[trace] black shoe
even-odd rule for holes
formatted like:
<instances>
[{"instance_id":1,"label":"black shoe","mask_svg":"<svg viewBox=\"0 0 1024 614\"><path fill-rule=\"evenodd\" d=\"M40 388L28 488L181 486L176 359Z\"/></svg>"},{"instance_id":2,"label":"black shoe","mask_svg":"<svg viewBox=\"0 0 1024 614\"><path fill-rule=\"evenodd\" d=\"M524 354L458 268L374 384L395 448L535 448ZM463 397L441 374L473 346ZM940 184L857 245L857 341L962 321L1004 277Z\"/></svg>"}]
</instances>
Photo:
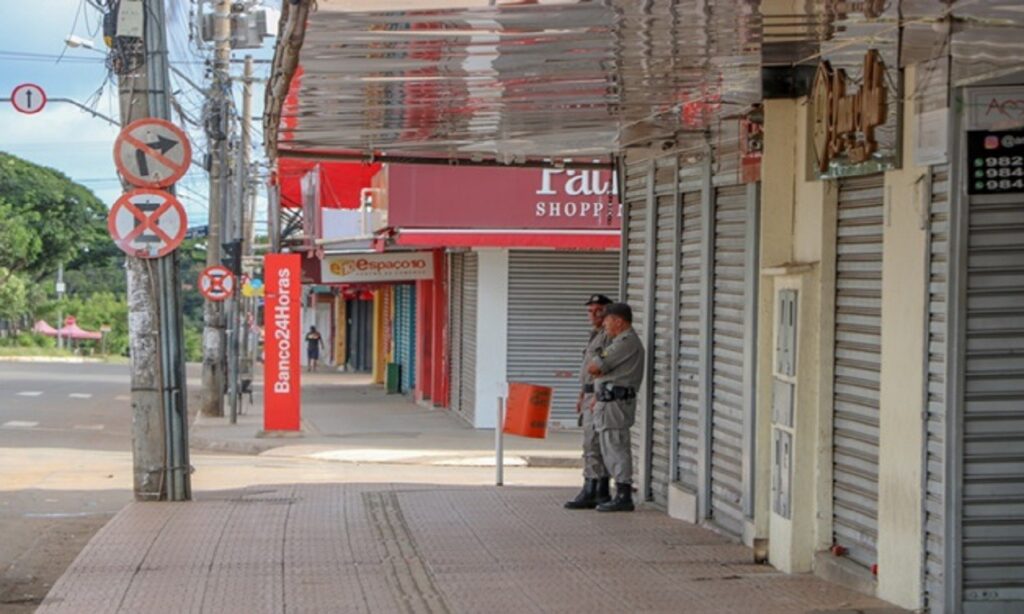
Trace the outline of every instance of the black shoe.
<instances>
[{"instance_id":1,"label":"black shoe","mask_svg":"<svg viewBox=\"0 0 1024 614\"><path fill-rule=\"evenodd\" d=\"M610 477L604 477L597 480L597 484L596 501L597 505L604 504L610 502L612 499L610 492Z\"/></svg>"},{"instance_id":2,"label":"black shoe","mask_svg":"<svg viewBox=\"0 0 1024 614\"><path fill-rule=\"evenodd\" d=\"M563 505L567 509L594 509L599 503L597 499L598 480L587 478L585 481L582 489L573 500L567 502Z\"/></svg>"},{"instance_id":3,"label":"black shoe","mask_svg":"<svg viewBox=\"0 0 1024 614\"><path fill-rule=\"evenodd\" d=\"M635 507L632 498L632 483L617 483L616 486L617 493L615 499L609 502L601 504L596 507L597 511L602 512L629 512L634 511Z\"/></svg>"}]
</instances>

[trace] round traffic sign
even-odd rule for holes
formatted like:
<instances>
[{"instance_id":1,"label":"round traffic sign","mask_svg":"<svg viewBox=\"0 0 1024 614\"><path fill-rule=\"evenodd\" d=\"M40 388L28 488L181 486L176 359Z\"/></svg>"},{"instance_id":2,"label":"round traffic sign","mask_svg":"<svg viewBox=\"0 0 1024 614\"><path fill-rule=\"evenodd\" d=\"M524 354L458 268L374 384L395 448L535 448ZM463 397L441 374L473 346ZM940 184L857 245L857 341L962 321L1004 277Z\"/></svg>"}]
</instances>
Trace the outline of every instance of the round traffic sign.
<instances>
[{"instance_id":1,"label":"round traffic sign","mask_svg":"<svg viewBox=\"0 0 1024 614\"><path fill-rule=\"evenodd\" d=\"M220 265L214 265L206 268L200 275L198 282L200 293L207 299L214 302L220 302L225 300L233 294L235 285L235 275L227 268Z\"/></svg>"},{"instance_id":2,"label":"round traffic sign","mask_svg":"<svg viewBox=\"0 0 1024 614\"><path fill-rule=\"evenodd\" d=\"M121 196L115 203L108 216L108 229L117 246L128 255L141 258L157 258L165 256L173 251L181 244L187 230L187 216L183 206L174 196L165 191L148 189L136 189Z\"/></svg>"},{"instance_id":3,"label":"round traffic sign","mask_svg":"<svg viewBox=\"0 0 1024 614\"><path fill-rule=\"evenodd\" d=\"M14 88L11 94L11 101L14 108L19 112L26 114L34 114L42 111L48 101L44 91L40 86L29 83L25 83L19 85Z\"/></svg>"},{"instance_id":4,"label":"round traffic sign","mask_svg":"<svg viewBox=\"0 0 1024 614\"><path fill-rule=\"evenodd\" d=\"M168 121L156 118L144 118L135 121L124 128L116 139L114 145L114 160L117 168L126 181L135 186L153 188L169 186L179 180L187 172L192 153L189 141L184 131Z\"/></svg>"}]
</instances>

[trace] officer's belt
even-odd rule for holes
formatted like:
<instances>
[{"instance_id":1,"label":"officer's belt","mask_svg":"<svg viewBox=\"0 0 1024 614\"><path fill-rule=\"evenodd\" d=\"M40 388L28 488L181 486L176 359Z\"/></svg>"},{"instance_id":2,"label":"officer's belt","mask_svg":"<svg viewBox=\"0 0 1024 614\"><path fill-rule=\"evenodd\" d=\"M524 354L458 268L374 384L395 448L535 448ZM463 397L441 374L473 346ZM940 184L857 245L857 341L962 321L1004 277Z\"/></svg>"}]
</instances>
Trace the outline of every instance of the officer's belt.
<instances>
[{"instance_id":1,"label":"officer's belt","mask_svg":"<svg viewBox=\"0 0 1024 614\"><path fill-rule=\"evenodd\" d=\"M620 386L604 386L598 392L598 401L607 402L622 400L628 401L636 398L636 390L632 388Z\"/></svg>"}]
</instances>

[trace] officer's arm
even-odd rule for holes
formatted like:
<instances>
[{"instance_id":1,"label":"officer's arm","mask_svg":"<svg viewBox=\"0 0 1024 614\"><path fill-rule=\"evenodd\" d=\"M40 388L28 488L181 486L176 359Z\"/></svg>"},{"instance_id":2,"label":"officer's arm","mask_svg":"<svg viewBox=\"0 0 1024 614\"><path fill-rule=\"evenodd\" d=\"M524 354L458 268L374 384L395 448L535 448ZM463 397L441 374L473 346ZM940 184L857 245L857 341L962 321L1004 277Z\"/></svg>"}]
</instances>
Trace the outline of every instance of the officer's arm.
<instances>
[{"instance_id":1,"label":"officer's arm","mask_svg":"<svg viewBox=\"0 0 1024 614\"><path fill-rule=\"evenodd\" d=\"M595 375L606 374L625 362L635 353L636 349L624 341L617 343L613 342L604 351L594 358L591 364L591 373Z\"/></svg>"}]
</instances>

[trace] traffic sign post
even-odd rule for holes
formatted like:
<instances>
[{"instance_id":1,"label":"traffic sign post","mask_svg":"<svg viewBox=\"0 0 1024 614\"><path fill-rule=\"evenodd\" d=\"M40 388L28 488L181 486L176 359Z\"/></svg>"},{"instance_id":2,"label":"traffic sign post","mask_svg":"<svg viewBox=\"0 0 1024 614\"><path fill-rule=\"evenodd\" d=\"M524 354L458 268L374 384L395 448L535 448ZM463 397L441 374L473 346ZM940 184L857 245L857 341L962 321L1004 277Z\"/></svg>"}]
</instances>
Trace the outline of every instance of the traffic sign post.
<instances>
[{"instance_id":1,"label":"traffic sign post","mask_svg":"<svg viewBox=\"0 0 1024 614\"><path fill-rule=\"evenodd\" d=\"M123 195L115 203L108 216L108 229L113 239L120 249L130 256L149 259L162 257L171 253L181 244L187 230L187 215L179 200L169 193L160 190L144 189L137 189Z\"/></svg>"},{"instance_id":2,"label":"traffic sign post","mask_svg":"<svg viewBox=\"0 0 1024 614\"><path fill-rule=\"evenodd\" d=\"M18 85L14 88L11 94L11 102L14 108L19 112L25 114L35 114L41 112L46 105L47 99L45 92L39 85L28 83Z\"/></svg>"},{"instance_id":3,"label":"traffic sign post","mask_svg":"<svg viewBox=\"0 0 1024 614\"><path fill-rule=\"evenodd\" d=\"M229 298L233 295L235 287L235 276L229 269L221 265L215 265L206 268L200 275L198 283L200 293L208 300L215 302L221 302Z\"/></svg>"},{"instance_id":4,"label":"traffic sign post","mask_svg":"<svg viewBox=\"0 0 1024 614\"><path fill-rule=\"evenodd\" d=\"M114 158L115 164L124 179L133 185L140 187L157 188L170 186L184 176L191 161L191 148L186 134L178 127L165 120L154 118L143 118L133 122L123 129L115 141L114 148Z\"/></svg>"}]
</instances>

